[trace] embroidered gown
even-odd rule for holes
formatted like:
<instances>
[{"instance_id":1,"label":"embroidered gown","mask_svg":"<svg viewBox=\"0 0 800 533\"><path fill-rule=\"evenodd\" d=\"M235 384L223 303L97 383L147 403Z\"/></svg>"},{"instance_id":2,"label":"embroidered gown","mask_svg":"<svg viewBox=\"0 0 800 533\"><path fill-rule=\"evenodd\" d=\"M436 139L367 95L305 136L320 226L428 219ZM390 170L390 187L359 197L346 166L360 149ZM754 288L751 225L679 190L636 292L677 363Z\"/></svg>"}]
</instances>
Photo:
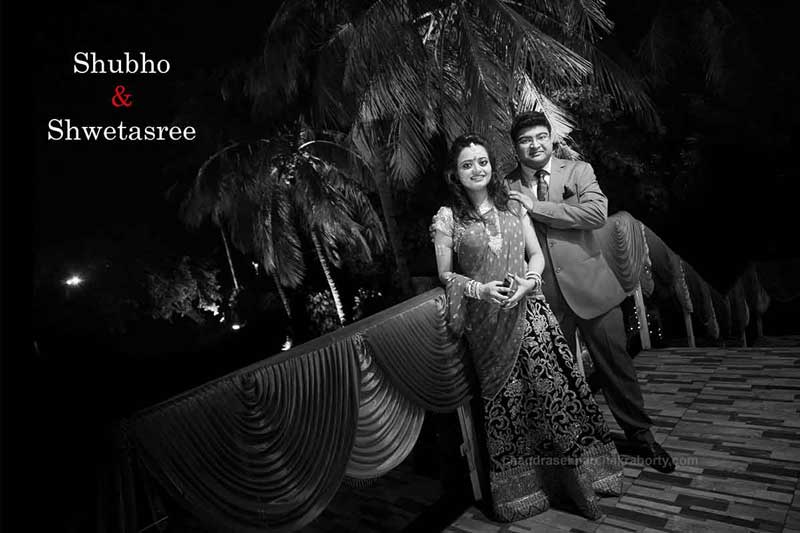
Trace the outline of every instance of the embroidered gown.
<instances>
[{"instance_id":1,"label":"embroidered gown","mask_svg":"<svg viewBox=\"0 0 800 533\"><path fill-rule=\"evenodd\" d=\"M449 207L442 207L433 218L431 232L437 246L452 247L456 273L446 283L449 325L454 334L464 336L480 382L489 463L488 467L492 510L498 521L516 521L539 513L549 508L551 503L571 500L585 516L595 519L601 516L596 495L620 495L623 478L622 466L607 426L584 377L577 367L556 319L541 293L530 295L513 308L505 310L494 304L464 296L464 289L469 277L481 283L503 279L508 271L523 277L527 268L521 221L516 214L492 209L479 221L457 221Z\"/></svg>"}]
</instances>

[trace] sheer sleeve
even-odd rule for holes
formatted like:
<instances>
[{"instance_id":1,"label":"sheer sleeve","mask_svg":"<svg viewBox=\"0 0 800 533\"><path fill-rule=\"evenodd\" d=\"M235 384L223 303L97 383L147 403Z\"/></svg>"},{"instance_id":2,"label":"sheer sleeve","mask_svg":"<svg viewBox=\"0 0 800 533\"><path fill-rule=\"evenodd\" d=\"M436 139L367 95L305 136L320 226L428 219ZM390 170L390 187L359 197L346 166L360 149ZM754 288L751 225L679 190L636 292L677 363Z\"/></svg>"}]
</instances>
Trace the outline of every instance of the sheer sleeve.
<instances>
[{"instance_id":1,"label":"sheer sleeve","mask_svg":"<svg viewBox=\"0 0 800 533\"><path fill-rule=\"evenodd\" d=\"M434 246L438 273L439 277L443 284L446 284L453 273L454 238L454 221L452 210L448 207L441 207L434 216L430 228L430 233Z\"/></svg>"},{"instance_id":2,"label":"sheer sleeve","mask_svg":"<svg viewBox=\"0 0 800 533\"><path fill-rule=\"evenodd\" d=\"M454 225L454 220L452 210L448 207L441 207L433 217L432 223L430 227L430 231L431 237L434 242L452 247L453 243Z\"/></svg>"},{"instance_id":3,"label":"sheer sleeve","mask_svg":"<svg viewBox=\"0 0 800 533\"><path fill-rule=\"evenodd\" d=\"M441 207L433 218L430 231L436 254L437 267L440 280L445 286L448 305L448 325L452 334L459 338L462 334L465 323L466 307L466 295L477 299L477 282L453 271L453 257L455 252L453 248L455 223L452 211L449 207Z\"/></svg>"}]
</instances>

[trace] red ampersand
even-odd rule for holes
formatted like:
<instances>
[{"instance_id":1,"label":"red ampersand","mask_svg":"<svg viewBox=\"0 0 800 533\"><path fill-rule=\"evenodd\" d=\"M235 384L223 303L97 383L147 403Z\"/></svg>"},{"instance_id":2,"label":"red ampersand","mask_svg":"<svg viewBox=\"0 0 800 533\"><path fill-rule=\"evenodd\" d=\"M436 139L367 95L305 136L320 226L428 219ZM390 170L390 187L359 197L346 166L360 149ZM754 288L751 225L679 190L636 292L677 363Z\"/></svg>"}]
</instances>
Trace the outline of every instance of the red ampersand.
<instances>
[{"instance_id":1,"label":"red ampersand","mask_svg":"<svg viewBox=\"0 0 800 533\"><path fill-rule=\"evenodd\" d=\"M111 100L114 107L124 107L128 108L132 106L132 95L124 93L125 87L122 85L117 85L115 88L115 93Z\"/></svg>"}]
</instances>

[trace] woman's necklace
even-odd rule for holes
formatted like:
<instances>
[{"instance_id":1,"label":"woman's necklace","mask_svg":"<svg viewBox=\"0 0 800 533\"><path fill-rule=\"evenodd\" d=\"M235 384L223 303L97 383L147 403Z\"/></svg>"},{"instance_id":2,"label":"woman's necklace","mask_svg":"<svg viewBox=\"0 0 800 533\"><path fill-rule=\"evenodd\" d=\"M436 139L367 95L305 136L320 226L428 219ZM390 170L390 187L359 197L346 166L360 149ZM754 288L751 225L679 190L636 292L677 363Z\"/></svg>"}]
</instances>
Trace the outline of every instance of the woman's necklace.
<instances>
[{"instance_id":1,"label":"woman's necklace","mask_svg":"<svg viewBox=\"0 0 800 533\"><path fill-rule=\"evenodd\" d=\"M494 207L490 200L487 200L478 207L478 211L483 220L486 234L488 238L488 245L491 251L498 257L502 248L503 242L498 211Z\"/></svg>"}]
</instances>

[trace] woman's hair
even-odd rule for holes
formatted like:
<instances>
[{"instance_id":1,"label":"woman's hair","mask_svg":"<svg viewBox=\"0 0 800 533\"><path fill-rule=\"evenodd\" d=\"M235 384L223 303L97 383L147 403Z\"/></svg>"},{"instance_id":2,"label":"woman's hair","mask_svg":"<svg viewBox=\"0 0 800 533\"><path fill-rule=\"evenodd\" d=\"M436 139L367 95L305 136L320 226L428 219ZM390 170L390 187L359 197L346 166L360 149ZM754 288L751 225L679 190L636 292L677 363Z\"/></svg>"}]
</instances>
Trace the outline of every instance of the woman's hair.
<instances>
[{"instance_id":1,"label":"woman's hair","mask_svg":"<svg viewBox=\"0 0 800 533\"><path fill-rule=\"evenodd\" d=\"M486 139L475 133L467 133L456 138L451 145L447 158L445 172L445 177L451 196L451 206L455 218L461 220L481 220L481 217L470 200L465 189L458 179L458 158L462 150L472 145L482 146L487 152L492 168L492 174L487 189L488 194L494 205L498 210L507 211L509 196L502 179L496 169L493 154Z\"/></svg>"}]
</instances>

